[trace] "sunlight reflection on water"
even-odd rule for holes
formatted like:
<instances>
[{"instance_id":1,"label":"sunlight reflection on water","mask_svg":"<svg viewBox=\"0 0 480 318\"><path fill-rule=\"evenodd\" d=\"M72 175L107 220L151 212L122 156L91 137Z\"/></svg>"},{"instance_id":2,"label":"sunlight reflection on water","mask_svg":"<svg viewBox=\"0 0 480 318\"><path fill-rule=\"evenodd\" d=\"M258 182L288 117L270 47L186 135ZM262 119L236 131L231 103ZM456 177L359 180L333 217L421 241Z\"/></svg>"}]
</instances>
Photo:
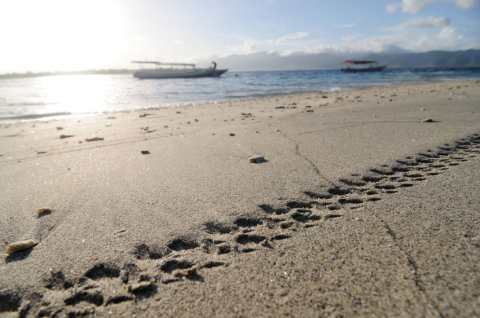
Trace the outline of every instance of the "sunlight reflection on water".
<instances>
[{"instance_id":1,"label":"sunlight reflection on water","mask_svg":"<svg viewBox=\"0 0 480 318\"><path fill-rule=\"evenodd\" d=\"M112 79L108 76L92 76L71 75L67 76L55 76L38 78L38 93L43 100L47 101L46 111L50 113L60 112L58 111L73 113L92 113L105 108L104 105L109 103L111 98L115 95Z\"/></svg>"},{"instance_id":2,"label":"sunlight reflection on water","mask_svg":"<svg viewBox=\"0 0 480 318\"><path fill-rule=\"evenodd\" d=\"M330 91L342 88L425 81L435 81L453 79L480 78L480 69L446 70L404 69L402 70L389 70L381 73L361 74L347 74L335 70L242 72L240 73L230 72L219 78L148 80L138 80L130 74L112 75L69 75L8 79L0 79L0 119L10 118L10 119L47 117L57 114L88 114L101 112L124 111L154 107L168 107L174 105L211 102L293 92L321 90Z\"/></svg>"}]
</instances>

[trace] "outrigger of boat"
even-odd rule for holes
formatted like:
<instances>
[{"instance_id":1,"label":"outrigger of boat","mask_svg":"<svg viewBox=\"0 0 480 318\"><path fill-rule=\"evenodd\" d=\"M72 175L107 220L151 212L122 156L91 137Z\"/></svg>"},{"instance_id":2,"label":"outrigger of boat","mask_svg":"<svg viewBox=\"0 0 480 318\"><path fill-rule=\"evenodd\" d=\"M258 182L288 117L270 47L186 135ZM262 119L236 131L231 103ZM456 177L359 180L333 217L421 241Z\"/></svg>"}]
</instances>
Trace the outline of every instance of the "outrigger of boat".
<instances>
[{"instance_id":1,"label":"outrigger of boat","mask_svg":"<svg viewBox=\"0 0 480 318\"><path fill-rule=\"evenodd\" d=\"M140 69L133 74L136 78L143 79L161 79L184 78L218 77L227 72L227 69L217 69L217 63L213 61L211 67L207 68L197 68L195 64L179 63L164 63L156 61L132 61L132 63L144 65L154 65L154 68L144 68Z\"/></svg>"},{"instance_id":2,"label":"outrigger of boat","mask_svg":"<svg viewBox=\"0 0 480 318\"><path fill-rule=\"evenodd\" d=\"M340 70L343 72L355 73L362 72L379 72L383 71L386 67L385 65L379 65L376 61L370 60L346 60L345 62L344 60L345 67Z\"/></svg>"}]
</instances>

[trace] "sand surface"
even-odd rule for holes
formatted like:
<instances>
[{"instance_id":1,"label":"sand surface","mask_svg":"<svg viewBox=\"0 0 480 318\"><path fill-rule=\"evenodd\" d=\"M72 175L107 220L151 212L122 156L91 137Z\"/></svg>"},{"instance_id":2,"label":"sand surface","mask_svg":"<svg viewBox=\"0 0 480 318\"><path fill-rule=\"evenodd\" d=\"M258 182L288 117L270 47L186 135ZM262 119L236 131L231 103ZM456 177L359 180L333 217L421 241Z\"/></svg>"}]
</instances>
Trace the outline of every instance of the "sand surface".
<instances>
[{"instance_id":1,"label":"sand surface","mask_svg":"<svg viewBox=\"0 0 480 318\"><path fill-rule=\"evenodd\" d=\"M314 92L181 108L151 110L34 122L0 123L0 238L4 243L30 239L40 242L31 250L8 257L0 264L0 316L84 314L102 316L218 316L367 316L470 317L480 314L479 223L480 112L480 83L476 81L449 82L373 88L329 93ZM254 154L263 155L267 161L256 165L248 160ZM50 208L52 213L38 217L37 208Z\"/></svg>"}]
</instances>

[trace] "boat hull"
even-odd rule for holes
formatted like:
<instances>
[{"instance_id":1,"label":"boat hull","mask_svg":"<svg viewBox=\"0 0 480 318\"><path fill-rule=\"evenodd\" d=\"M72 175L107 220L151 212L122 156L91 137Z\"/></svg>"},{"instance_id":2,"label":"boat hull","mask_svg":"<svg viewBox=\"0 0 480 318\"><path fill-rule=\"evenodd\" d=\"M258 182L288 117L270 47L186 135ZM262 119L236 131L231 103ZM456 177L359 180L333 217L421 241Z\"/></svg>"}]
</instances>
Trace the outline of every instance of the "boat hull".
<instances>
[{"instance_id":1,"label":"boat hull","mask_svg":"<svg viewBox=\"0 0 480 318\"><path fill-rule=\"evenodd\" d=\"M381 72L385 70L386 66L377 66L379 67L361 68L356 68L358 69L352 68L342 68L341 70L342 72L351 73L362 73L377 72Z\"/></svg>"},{"instance_id":2,"label":"boat hull","mask_svg":"<svg viewBox=\"0 0 480 318\"><path fill-rule=\"evenodd\" d=\"M140 79L164 79L187 78L196 78L215 77L219 77L227 71L227 69L220 69L216 70L212 69L206 69L184 70L179 70L149 69L145 69L134 72L133 76Z\"/></svg>"}]
</instances>

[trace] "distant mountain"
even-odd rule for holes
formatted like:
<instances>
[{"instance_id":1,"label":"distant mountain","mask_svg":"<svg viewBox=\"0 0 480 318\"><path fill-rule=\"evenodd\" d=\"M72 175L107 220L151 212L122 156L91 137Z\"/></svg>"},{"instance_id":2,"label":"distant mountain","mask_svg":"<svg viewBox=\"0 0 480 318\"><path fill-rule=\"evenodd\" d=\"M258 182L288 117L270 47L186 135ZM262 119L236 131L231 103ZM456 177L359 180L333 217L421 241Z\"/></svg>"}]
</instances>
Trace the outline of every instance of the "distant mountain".
<instances>
[{"instance_id":1,"label":"distant mountain","mask_svg":"<svg viewBox=\"0 0 480 318\"><path fill-rule=\"evenodd\" d=\"M370 54L365 57L367 58L376 60L391 67L411 68L418 67L449 67L453 68L464 67L480 67L480 50L470 49L472 50L458 51L433 51L422 53L377 54Z\"/></svg>"},{"instance_id":2,"label":"distant mountain","mask_svg":"<svg viewBox=\"0 0 480 318\"><path fill-rule=\"evenodd\" d=\"M232 55L225 57L218 57L214 58L221 67L226 67L233 71L266 70L290 70L313 69L334 69L339 68L344 60L349 59L371 59L387 65L390 68L407 68L440 67L456 68L465 67L480 67L480 50L474 49L459 51L433 51L421 53L410 52L393 47L382 53L343 53L335 52L308 54L306 53L296 53L288 55L281 55L277 53L262 52L244 55ZM199 62L206 64L209 62L205 60Z\"/></svg>"}]
</instances>

